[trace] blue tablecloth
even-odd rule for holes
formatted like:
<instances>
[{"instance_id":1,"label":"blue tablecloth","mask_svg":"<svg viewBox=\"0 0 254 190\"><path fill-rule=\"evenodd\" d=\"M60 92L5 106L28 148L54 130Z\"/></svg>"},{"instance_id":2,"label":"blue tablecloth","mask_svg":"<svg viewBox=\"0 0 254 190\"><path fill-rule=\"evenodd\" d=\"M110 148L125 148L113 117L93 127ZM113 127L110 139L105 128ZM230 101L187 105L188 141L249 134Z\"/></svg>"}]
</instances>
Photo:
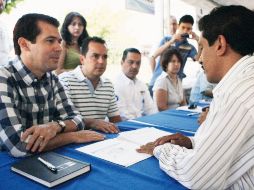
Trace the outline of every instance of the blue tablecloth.
<instances>
[{"instance_id":1,"label":"blue tablecloth","mask_svg":"<svg viewBox=\"0 0 254 190\"><path fill-rule=\"evenodd\" d=\"M179 110L167 110L162 112L160 112L152 115L141 117L134 120L138 121L151 124L150 126L154 125L154 127L171 132L175 133L176 132L180 132L186 135L193 135L198 128L199 126L197 122L198 116L198 115L187 116L191 112ZM121 122L117 125L121 128L126 129L136 129L142 127L148 127L144 124L138 123L136 123L132 121L123 121L125 122Z\"/></svg>"},{"instance_id":2,"label":"blue tablecloth","mask_svg":"<svg viewBox=\"0 0 254 190\"><path fill-rule=\"evenodd\" d=\"M86 162L91 163L93 169L89 173L82 175L53 188L51 189L61 189L76 190L80 189L89 190L101 189L106 190L137 190L141 189L150 190L166 190L170 189L175 190L187 189L162 171L159 167L158 160L152 157L126 168L101 159L80 152L74 149L85 145L83 144L79 145L73 144L54 150L56 152L66 156ZM179 129L194 131L198 126L196 122L197 116L188 117L184 111L168 110L154 115L136 119L139 121L150 122L162 127L156 127L172 132L182 131ZM47 189L46 187L27 178L13 172L10 170L12 163L21 160L10 156L5 152L0 152L0 168L1 184L0 189L14 190L21 189L37 189ZM122 122L118 124L120 131L131 130L146 126L135 123ZM106 135L110 138L114 138L116 135Z\"/></svg>"},{"instance_id":3,"label":"blue tablecloth","mask_svg":"<svg viewBox=\"0 0 254 190\"><path fill-rule=\"evenodd\" d=\"M150 190L161 189L159 190L174 189L176 190L187 189L184 187L175 180L167 175L159 168L158 161L154 157L147 159L129 167L123 167L101 159L80 152L74 149L79 146L74 145L70 145L56 150L54 151L66 156L86 162L91 163L92 167L91 172L85 174L77 177L57 186L51 189L60 189L77 190L81 189L88 190L96 190L94 189L102 190L139 190L143 189ZM11 157L5 152L0 152L0 160L1 164L0 166L1 184L0 189L13 190L23 189L28 190L35 190L46 189L48 188L27 178L15 173L10 170L12 164L20 159L15 158Z\"/></svg>"}]
</instances>

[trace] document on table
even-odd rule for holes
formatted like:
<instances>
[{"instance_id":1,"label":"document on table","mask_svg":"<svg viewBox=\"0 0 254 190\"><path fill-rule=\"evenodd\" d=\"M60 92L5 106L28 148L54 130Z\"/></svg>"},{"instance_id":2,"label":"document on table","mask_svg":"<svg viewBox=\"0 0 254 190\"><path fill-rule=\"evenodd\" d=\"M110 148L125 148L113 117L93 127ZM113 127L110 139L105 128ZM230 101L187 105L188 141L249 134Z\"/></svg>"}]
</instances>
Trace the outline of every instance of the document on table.
<instances>
[{"instance_id":1,"label":"document on table","mask_svg":"<svg viewBox=\"0 0 254 190\"><path fill-rule=\"evenodd\" d=\"M202 107L201 106L197 106L195 109L191 109L187 108L190 106L181 106L177 108L176 109L176 110L180 110L192 112L201 113L202 111Z\"/></svg>"},{"instance_id":2,"label":"document on table","mask_svg":"<svg viewBox=\"0 0 254 190\"><path fill-rule=\"evenodd\" d=\"M136 149L145 144L154 141L158 138L166 135L170 135L171 133L164 131L151 127L147 127L135 130L125 132L121 132L117 138L111 139L106 140L89 145L77 148L77 150L90 155L121 165L127 167L148 158L152 155L137 152Z\"/></svg>"}]
</instances>

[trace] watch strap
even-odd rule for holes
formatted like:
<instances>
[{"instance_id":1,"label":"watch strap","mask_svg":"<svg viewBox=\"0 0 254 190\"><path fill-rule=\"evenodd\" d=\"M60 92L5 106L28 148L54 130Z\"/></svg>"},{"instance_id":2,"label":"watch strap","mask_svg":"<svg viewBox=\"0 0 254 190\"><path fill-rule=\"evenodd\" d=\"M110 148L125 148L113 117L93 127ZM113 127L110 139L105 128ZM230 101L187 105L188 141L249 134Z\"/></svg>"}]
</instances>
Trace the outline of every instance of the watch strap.
<instances>
[{"instance_id":1,"label":"watch strap","mask_svg":"<svg viewBox=\"0 0 254 190\"><path fill-rule=\"evenodd\" d=\"M56 121L61 129L60 133L63 133L66 127L66 126L64 122L65 121L59 120Z\"/></svg>"}]
</instances>

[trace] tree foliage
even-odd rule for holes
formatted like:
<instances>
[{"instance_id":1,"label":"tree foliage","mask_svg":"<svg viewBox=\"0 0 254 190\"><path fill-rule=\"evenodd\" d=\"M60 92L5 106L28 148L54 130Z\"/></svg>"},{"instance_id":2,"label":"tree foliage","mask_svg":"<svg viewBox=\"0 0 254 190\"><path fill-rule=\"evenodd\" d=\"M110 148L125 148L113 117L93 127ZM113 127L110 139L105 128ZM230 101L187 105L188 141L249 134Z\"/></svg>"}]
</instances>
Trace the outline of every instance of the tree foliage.
<instances>
[{"instance_id":1,"label":"tree foliage","mask_svg":"<svg viewBox=\"0 0 254 190\"><path fill-rule=\"evenodd\" d=\"M10 13L13 8L16 8L16 5L21 2L25 0L7 0L6 8L5 8L4 12L8 14Z\"/></svg>"}]
</instances>

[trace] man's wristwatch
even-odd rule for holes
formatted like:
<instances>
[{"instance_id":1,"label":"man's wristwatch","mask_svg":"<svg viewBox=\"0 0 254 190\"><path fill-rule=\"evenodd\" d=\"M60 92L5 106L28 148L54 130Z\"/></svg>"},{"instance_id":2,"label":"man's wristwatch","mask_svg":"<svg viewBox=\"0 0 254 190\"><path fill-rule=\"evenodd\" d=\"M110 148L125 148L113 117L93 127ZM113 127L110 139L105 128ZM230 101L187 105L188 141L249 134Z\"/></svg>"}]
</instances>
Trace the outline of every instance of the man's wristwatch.
<instances>
[{"instance_id":1,"label":"man's wristwatch","mask_svg":"<svg viewBox=\"0 0 254 190\"><path fill-rule=\"evenodd\" d=\"M55 121L57 122L61 129L60 133L64 132L64 131L66 127L66 123L65 125L64 121L60 120Z\"/></svg>"}]
</instances>

